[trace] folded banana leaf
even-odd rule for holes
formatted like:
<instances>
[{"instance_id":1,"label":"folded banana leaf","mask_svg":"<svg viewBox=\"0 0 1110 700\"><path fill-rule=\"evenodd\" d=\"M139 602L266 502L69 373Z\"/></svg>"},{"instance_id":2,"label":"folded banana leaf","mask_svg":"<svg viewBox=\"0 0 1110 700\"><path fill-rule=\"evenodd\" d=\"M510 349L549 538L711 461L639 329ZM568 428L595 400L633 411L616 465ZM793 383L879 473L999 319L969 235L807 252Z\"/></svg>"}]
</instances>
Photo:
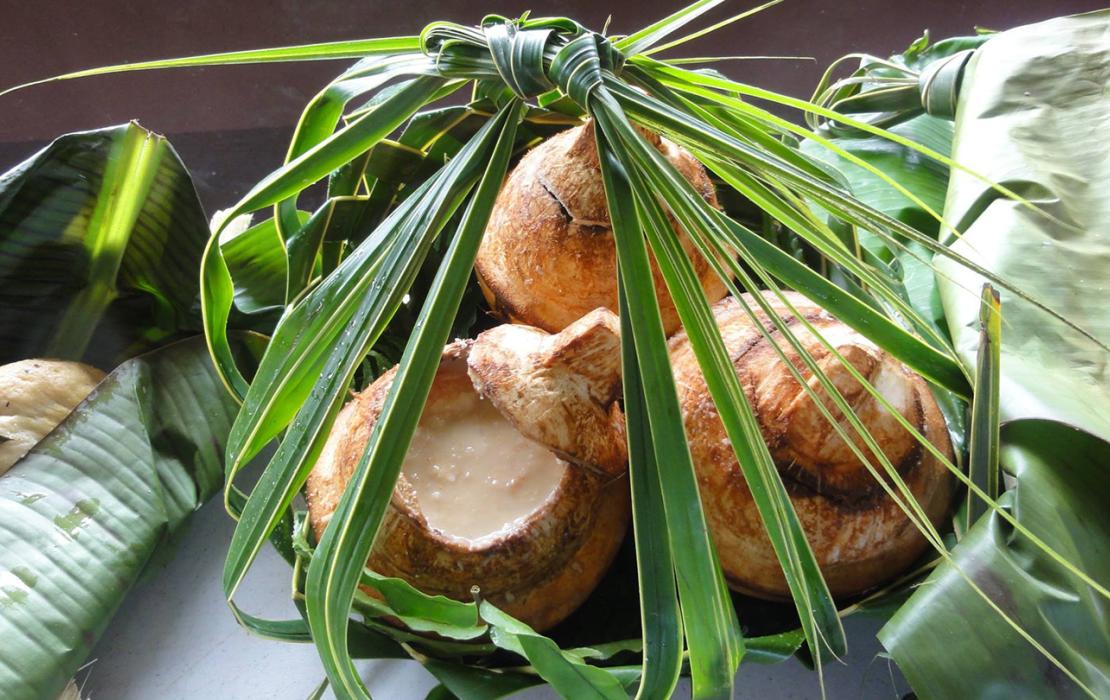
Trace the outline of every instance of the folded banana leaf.
<instances>
[{"instance_id":1,"label":"folded banana leaf","mask_svg":"<svg viewBox=\"0 0 1110 700\"><path fill-rule=\"evenodd\" d=\"M132 123L98 130L65 135L0 177L0 364L35 356L79 359L109 370L127 357L199 330L198 268L210 231L191 178L167 139Z\"/></svg>"},{"instance_id":2,"label":"folded banana leaf","mask_svg":"<svg viewBox=\"0 0 1110 700\"><path fill-rule=\"evenodd\" d=\"M63 136L0 178L0 362L47 356L84 360L114 370L73 413L0 480L0 698L54 698L85 658L160 542L223 484L223 445L237 408L214 372L205 343L200 336L169 345L115 367L123 359L197 329L198 266L210 230L189 175L167 140L132 124ZM263 236L242 236L228 241L228 258L240 268L255 262L268 242Z\"/></svg>"},{"instance_id":3,"label":"folded banana leaf","mask_svg":"<svg viewBox=\"0 0 1110 700\"><path fill-rule=\"evenodd\" d=\"M1110 280L1110 101L1110 12L1104 11L1022 27L993 37L973 55L965 69L956 116L952 158L977 174L1011 189L1041 210L1004 197L974 174L953 171L943 214L962 234L951 246L1080 326L1079 331L1012 294L1002 293L1001 398L1002 443L1001 463L1011 485L1001 502L1017 520L1075 568L1066 566L992 512L979 520L952 551L955 565L941 564L880 633L880 638L921 698L1064 697L1110 697L1110 604L1104 591L1110 582L1110 515L1105 506L1106 467L1110 460L1110 309L1104 301ZM948 329L963 362L974 371L978 351L981 277L937 259L937 283ZM1077 575L1076 569L1100 585L1101 592Z\"/></svg>"},{"instance_id":4,"label":"folded banana leaf","mask_svg":"<svg viewBox=\"0 0 1110 700\"><path fill-rule=\"evenodd\" d=\"M55 697L80 666L161 541L223 485L223 446L237 408L215 373L202 337L173 344L126 362L113 371L73 413L0 480L0 666L0 697L14 700Z\"/></svg>"}]
</instances>

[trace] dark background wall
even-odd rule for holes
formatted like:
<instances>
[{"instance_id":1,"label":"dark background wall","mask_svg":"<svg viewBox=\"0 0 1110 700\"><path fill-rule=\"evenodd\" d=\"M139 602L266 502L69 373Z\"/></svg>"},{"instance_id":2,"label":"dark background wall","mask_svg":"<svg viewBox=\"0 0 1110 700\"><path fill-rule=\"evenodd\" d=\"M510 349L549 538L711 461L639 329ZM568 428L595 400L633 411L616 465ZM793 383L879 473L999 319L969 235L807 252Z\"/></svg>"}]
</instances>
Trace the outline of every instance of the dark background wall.
<instances>
[{"instance_id":1,"label":"dark background wall","mask_svg":"<svg viewBox=\"0 0 1110 700\"><path fill-rule=\"evenodd\" d=\"M425 2L366 0L147 0L0 0L0 88L55 74L98 65L165 57L362 37L415 34L431 20L444 19L473 23L489 12L515 16L529 8L546 15L568 15L599 29L611 13L611 32L628 32L679 8L685 0L432 0ZM107 76L36 87L0 98L0 168L6 169L58 134L138 119L144 126L169 136L194 172L208 206L230 203L246 184L279 164L291 129L304 103L343 66L335 61L300 64L219 67ZM813 61L740 61L723 64L726 74L805 98L830 60L855 50L886 54L904 47L928 27L935 38L970 32L975 26L1002 29L1057 15L1097 9L1107 0L854 0L788 0L780 5L677 50L674 55L796 55L814 57ZM711 19L723 18L759 3L754 0L736 0L713 12Z\"/></svg>"}]
</instances>

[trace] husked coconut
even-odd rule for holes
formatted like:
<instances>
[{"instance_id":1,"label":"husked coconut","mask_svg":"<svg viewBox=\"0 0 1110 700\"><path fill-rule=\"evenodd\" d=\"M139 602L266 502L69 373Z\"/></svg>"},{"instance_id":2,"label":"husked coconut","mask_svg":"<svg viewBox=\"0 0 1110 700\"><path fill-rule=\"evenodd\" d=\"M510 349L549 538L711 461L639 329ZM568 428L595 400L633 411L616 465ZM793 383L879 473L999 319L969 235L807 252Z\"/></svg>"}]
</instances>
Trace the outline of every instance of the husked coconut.
<instances>
[{"instance_id":1,"label":"husked coconut","mask_svg":"<svg viewBox=\"0 0 1110 700\"><path fill-rule=\"evenodd\" d=\"M474 585L482 596L536 629L547 629L565 618L587 598L610 565L626 532L630 511L623 419L616 402L620 379L618 321L610 312L600 308L556 335L523 326L499 326L472 340L457 341L447 346L367 566L383 575L402 578L426 593L470 601ZM343 407L306 485L311 525L321 537L365 448L395 374L394 368Z\"/></svg>"},{"instance_id":2,"label":"husked coconut","mask_svg":"<svg viewBox=\"0 0 1110 700\"><path fill-rule=\"evenodd\" d=\"M490 307L507 319L556 333L597 307L617 310L618 300L616 251L591 121L548 139L527 153L510 173L497 198L474 266ZM714 188L704 168L690 153L657 134L641 131L662 155L678 170L711 205L718 206ZM680 242L691 258L696 273L710 302L725 296L726 286L684 232L674 223ZM652 271L666 334L676 331L681 322L654 260Z\"/></svg>"},{"instance_id":3,"label":"husked coconut","mask_svg":"<svg viewBox=\"0 0 1110 700\"><path fill-rule=\"evenodd\" d=\"M928 542L832 428L736 299L729 297L714 305L714 314L727 349L832 595L846 596L862 592L896 576L922 554ZM734 590L772 599L788 598L789 592L780 566L684 331L670 340L670 353L705 512L727 580ZM954 479L944 464L924 449L890 412L850 374L845 366L770 293L764 293L768 301L852 407L907 485L931 522L938 524L950 507ZM800 314L912 425L949 459L952 449L943 417L924 380L859 334L798 294L787 295ZM840 411L766 316L757 311L757 317L835 417ZM870 454L843 417L846 433Z\"/></svg>"}]
</instances>

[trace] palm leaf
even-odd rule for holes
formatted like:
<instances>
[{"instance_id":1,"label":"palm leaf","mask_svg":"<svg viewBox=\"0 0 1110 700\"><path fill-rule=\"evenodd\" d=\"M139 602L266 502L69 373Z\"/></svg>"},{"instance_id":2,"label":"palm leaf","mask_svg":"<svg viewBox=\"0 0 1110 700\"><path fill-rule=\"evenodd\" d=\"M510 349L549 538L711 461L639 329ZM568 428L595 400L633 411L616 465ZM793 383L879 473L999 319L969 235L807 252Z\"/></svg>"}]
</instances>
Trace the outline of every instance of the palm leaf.
<instances>
[{"instance_id":1,"label":"palm leaf","mask_svg":"<svg viewBox=\"0 0 1110 700\"><path fill-rule=\"evenodd\" d=\"M843 633L834 606L763 438L753 411L739 383L690 262L674 236L669 234L672 226L654 197L637 197L637 211L691 343L704 372L708 386L768 532L791 589L810 645L820 656L826 647L838 656L846 651ZM626 126L619 135L627 149L625 159L637 159L626 165L638 192L656 191L687 231L708 236L713 224L705 218L707 205L686 181L639 136ZM614 123L598 113L603 128Z\"/></svg>"},{"instance_id":2,"label":"palm leaf","mask_svg":"<svg viewBox=\"0 0 1110 700\"><path fill-rule=\"evenodd\" d=\"M359 58L368 55L412 51L420 48L417 36L329 42L297 46L220 53L178 58L129 63L78 71L10 87L0 92L0 97L14 91L55 81L82 78L115 73L173 68L201 67L206 66Z\"/></svg>"},{"instance_id":3,"label":"palm leaf","mask_svg":"<svg viewBox=\"0 0 1110 700\"><path fill-rule=\"evenodd\" d=\"M490 125L489 133L497 139L474 196L468 206L415 327L363 456L323 536L308 572L307 591L319 590L325 594L308 598L308 620L318 642L330 651L321 657L334 687L353 696L366 693L347 649L346 630L351 600L400 470L401 463L421 413L461 298L495 197L505 175L514 144L516 127L521 115L521 103L513 101Z\"/></svg>"},{"instance_id":4,"label":"palm leaf","mask_svg":"<svg viewBox=\"0 0 1110 700\"><path fill-rule=\"evenodd\" d=\"M674 559L668 534L662 479L652 440L650 420L639 367L624 285L620 285L621 336L626 339L622 344L624 408L629 448L629 476L632 493L634 536L637 554L637 572L641 603L641 622L643 642L643 672L636 698L667 697L672 693L681 671L683 640ZM636 215L633 211L622 212L613 207L614 217Z\"/></svg>"},{"instance_id":5,"label":"palm leaf","mask_svg":"<svg viewBox=\"0 0 1110 700\"><path fill-rule=\"evenodd\" d=\"M341 267L287 315L277 329L270 347L286 347L284 354L267 353L229 438L227 471L230 483L238 469L271 439L292 416L276 412L281 409L296 411L300 418L293 425L252 491L232 540L224 580L225 590L231 595L264 542L304 482L343 399L344 392L367 349L384 328L390 314L397 308L436 235L455 209L496 134L491 123L475 141L383 223ZM347 308L331 302L332 317L318 313L328 299L342 300ZM301 392L292 399L281 397L282 390ZM299 384L289 388L290 374Z\"/></svg>"},{"instance_id":6,"label":"palm leaf","mask_svg":"<svg viewBox=\"0 0 1110 700\"><path fill-rule=\"evenodd\" d=\"M948 181L948 168L936 161L917 157L911 149L875 136L853 134L833 140L840 148L861 158L895 179L936 212L943 210ZM861 244L885 260L898 262L907 301L943 339L947 334L932 261L933 255L916 244L892 245L869 231L859 231ZM830 163L844 176L853 195L877 209L927 234L940 237L940 224L923 209L900 193L889 188L881 179L812 141L805 141L802 150ZM946 155L951 152L952 123L936 117L923 115L891 127L891 131Z\"/></svg>"},{"instance_id":7,"label":"palm leaf","mask_svg":"<svg viewBox=\"0 0 1110 700\"><path fill-rule=\"evenodd\" d=\"M993 500L1000 493L998 472L999 428L999 388L1002 321L999 294L989 286L985 284L982 297L981 326L978 360L976 366L977 384L972 408L970 438L969 478ZM967 518L964 528L969 528L986 510L984 502L969 493L967 504Z\"/></svg>"},{"instance_id":8,"label":"palm leaf","mask_svg":"<svg viewBox=\"0 0 1110 700\"><path fill-rule=\"evenodd\" d=\"M483 601L480 606L482 618L489 623L491 639L500 647L529 659L539 675L551 684L563 697L599 700L624 700L627 696L620 682L606 670L588 665L570 654L559 649L557 645L549 639L537 634L527 626L504 613L487 601Z\"/></svg>"},{"instance_id":9,"label":"palm leaf","mask_svg":"<svg viewBox=\"0 0 1110 700\"><path fill-rule=\"evenodd\" d=\"M542 682L535 676L498 672L480 668L466 667L433 659L425 659L423 664L440 682L443 689L454 697L460 700L493 700L509 695Z\"/></svg>"},{"instance_id":10,"label":"palm leaf","mask_svg":"<svg viewBox=\"0 0 1110 700\"><path fill-rule=\"evenodd\" d=\"M633 341L643 387L646 411L649 417L655 463L669 465L668 469L658 472L678 582L678 590L691 666L695 697L730 697L733 677L743 651L743 642L707 530L686 439L650 270L646 246L635 224L636 211L629 184L619 160L612 156L607 139L598 145L624 289L632 337L622 336L622 343Z\"/></svg>"},{"instance_id":11,"label":"palm leaf","mask_svg":"<svg viewBox=\"0 0 1110 700\"><path fill-rule=\"evenodd\" d=\"M723 4L724 0L698 0L634 33L615 42L615 48L629 54L642 53L684 26L693 21L705 13Z\"/></svg>"},{"instance_id":12,"label":"palm leaf","mask_svg":"<svg viewBox=\"0 0 1110 700\"><path fill-rule=\"evenodd\" d=\"M332 171L373 146L414 113L444 84L442 80L430 77L417 80L387 100L372 113L376 118L362 117L305 152L260 182L233 207L228 215L228 221L238 215L252 212L285 199L327 176ZM221 232L217 230L206 248L201 268L201 275L206 288L214 291L201 297L207 339L218 369L231 390L240 397L246 396L248 384L235 364L228 345L225 331L231 295L232 282L219 245L214 244Z\"/></svg>"},{"instance_id":13,"label":"palm leaf","mask_svg":"<svg viewBox=\"0 0 1110 700\"><path fill-rule=\"evenodd\" d=\"M822 206L841 218L859 223L892 240L894 235L899 235L921 244L930 252L945 257L961 267L970 270L1035 307L1097 344L1105 351L1110 351L1110 347L1093 332L1011 283L951 247L947 247L907 225L873 209L836 188L801 176L787 168L779 168L779 174L788 178L792 184L819 201ZM707 88L759 98L825 116L838 117L851 125L868 133L883 137L938 161L975 179L1000 195L1012 200L1033 212L1050 216L1013 190L933 150L886 130L848 118L814 104L715 76L689 71L642 59L641 64L655 67L656 78L692 93L731 105L744 112L756 112L742 100ZM736 146L725 139L717 142L717 146L734 151ZM814 134L808 137L818 139L824 146L836 148L831 143ZM902 194L911 195L910 191L898 185ZM789 123L771 116L773 122L785 124ZM847 152L835 150L838 155L845 156ZM886 181L893 184L891 179L883 176ZM947 222L937 213L943 224ZM852 161L863 166L860 160ZM875 167L872 172L880 173Z\"/></svg>"}]
</instances>

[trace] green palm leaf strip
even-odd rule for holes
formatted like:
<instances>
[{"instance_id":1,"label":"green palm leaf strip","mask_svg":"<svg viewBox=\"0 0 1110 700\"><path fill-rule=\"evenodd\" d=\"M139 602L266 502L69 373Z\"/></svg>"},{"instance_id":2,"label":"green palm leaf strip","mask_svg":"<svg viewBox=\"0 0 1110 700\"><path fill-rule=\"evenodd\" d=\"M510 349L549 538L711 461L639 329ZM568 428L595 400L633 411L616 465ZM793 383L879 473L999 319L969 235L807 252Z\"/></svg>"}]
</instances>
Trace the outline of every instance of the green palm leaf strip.
<instances>
[{"instance_id":1,"label":"green palm leaf strip","mask_svg":"<svg viewBox=\"0 0 1110 700\"><path fill-rule=\"evenodd\" d=\"M718 412L734 449L794 598L811 648L819 658L825 649L839 656L847 649L835 607L761 433L757 421L725 349L711 311L690 262L676 237L665 213L656 198L637 195L639 217L703 372ZM625 166L636 193L656 192L685 229L707 234L713 224L694 200L703 201L693 189L638 133L597 110L598 122L612 139L620 138L625 148ZM620 111L615 101L605 107Z\"/></svg>"},{"instance_id":2,"label":"green palm leaf strip","mask_svg":"<svg viewBox=\"0 0 1110 700\"><path fill-rule=\"evenodd\" d=\"M228 214L228 221L238 215L251 212L287 198L319 180L360 153L366 151L412 115L444 82L435 78L422 78L394 95L374 112L374 120L366 117L351 124L288 163L256 185ZM248 389L248 384L237 367L228 346L226 332L227 319L234 294L234 285L217 241L220 230L213 233L202 262L201 275L207 293L202 296L202 310L209 346L222 377L236 396L244 398Z\"/></svg>"},{"instance_id":3,"label":"green palm leaf strip","mask_svg":"<svg viewBox=\"0 0 1110 700\"><path fill-rule=\"evenodd\" d=\"M976 387L972 409L970 434L969 480L992 499L997 499L999 492L999 427L1001 328L1002 324L999 293L987 284L982 290L980 320L981 327L976 372ZM969 491L965 526L968 530L987 509L987 504Z\"/></svg>"},{"instance_id":4,"label":"green palm leaf strip","mask_svg":"<svg viewBox=\"0 0 1110 700\"><path fill-rule=\"evenodd\" d=\"M232 224L222 229L219 245L233 283L234 293L234 308L245 314L259 314L284 311L285 301L283 290L289 273L287 252L273 219L268 218L252 225L242 224L238 225ZM309 220L307 212L296 212L297 219L303 224Z\"/></svg>"},{"instance_id":5,"label":"green palm leaf strip","mask_svg":"<svg viewBox=\"0 0 1110 700\"><path fill-rule=\"evenodd\" d=\"M743 652L743 641L706 525L684 429L651 273L647 248L637 223L633 194L622 165L610 148L607 132L598 145L629 320L649 424L655 464L667 466L658 471L678 587L695 697L731 697L733 676ZM602 133L611 130L606 113L598 108L599 100L592 105Z\"/></svg>"},{"instance_id":6,"label":"green palm leaf strip","mask_svg":"<svg viewBox=\"0 0 1110 700\"><path fill-rule=\"evenodd\" d=\"M648 56L674 48L721 29L741 20L748 18L783 2L785 0L770 0L762 4L744 11L684 36L661 45L654 45L642 51L636 52L640 55ZM704 62L704 59L694 59L699 62ZM672 27L669 33L674 32ZM751 57L738 57L742 58L753 58Z\"/></svg>"},{"instance_id":7,"label":"green palm leaf strip","mask_svg":"<svg viewBox=\"0 0 1110 700\"><path fill-rule=\"evenodd\" d=\"M869 288L891 302L901 314L913 320L916 327L931 328L916 310L890 288L896 283L857 258L824 223L817 220L799 203L793 203L760 182L759 177L771 181L789 167L707 124L701 122L696 129L688 126L690 118L652 99L615 84L610 85L625 109L648 124L660 128L669 136L689 148L732 187L749 198L770 215L801 235L823 254L869 282ZM885 342L892 342L889 351L919 372L959 395L967 395L969 390L965 373L949 351L943 352L904 332L891 334L892 326L884 324ZM873 337L874 323L859 324L851 314L844 319L867 337ZM816 183L817 179L795 170L792 177ZM738 161L758 173L759 178L747 173L728 158ZM938 336L935 341L947 350L947 345Z\"/></svg>"},{"instance_id":8,"label":"green palm leaf strip","mask_svg":"<svg viewBox=\"0 0 1110 700\"><path fill-rule=\"evenodd\" d=\"M1050 214L1004 186L993 182L942 154L889 131L855 120L812 103L715 76L673 67L660 62L641 62L654 76L670 86L738 107L746 103L730 96L702 88L708 87L757 98L834 118L861 130L897 143L987 183L1001 194L1032 209L1037 215L1052 218ZM848 220L857 220L865 224L869 229L891 241L895 233L923 245L927 250L950 259L1045 312L1108 351L1110 347L1089 331L973 261L911 227L877 211L847 194L823 183L808 182L802 177L791 183L814 197L824 206L831 204L843 210ZM840 156L852 158L851 154L840 152ZM789 170L783 170L783 176L790 176ZM912 193L902 192L911 198ZM826 142L835 149L836 145ZM861 167L869 166L860 162Z\"/></svg>"},{"instance_id":9,"label":"green palm leaf strip","mask_svg":"<svg viewBox=\"0 0 1110 700\"><path fill-rule=\"evenodd\" d=\"M902 195L943 226L959 234L935 209L909 189L875 165L838 145L835 141L826 138L819 133L798 126L750 103L728 96L722 96L697 86L688 86L681 89L688 94L706 97L720 104L727 104L730 108L722 113L737 122L737 116L732 110L751 116L761 124L780 129L782 134L794 134L826 148L836 155L874 175L895 193ZM948 342L934 331L933 326L919 317L917 311L883 286L878 284L873 290L898 307L900 312L908 316L916 326L930 335L936 347L947 348ZM904 253L918 263L932 270L933 274L947 278L945 273L932 264L931 256L927 257L897 237L885 233L880 229L879 234L887 245ZM730 131L723 119L717 118L700 107L683 98L682 104L722 131ZM830 253L822 247L823 252L857 274L861 274L856 268L858 263L843 260L844 253ZM645 81L641 75L639 81L651 83L654 92L666 92L667 88L652 79ZM812 227L804 226L800 228L791 227L804 234L812 235ZM819 229L826 228L822 223L816 222ZM915 148L927 148L919 144ZM730 180L734 187L739 186Z\"/></svg>"},{"instance_id":10,"label":"green palm leaf strip","mask_svg":"<svg viewBox=\"0 0 1110 700\"><path fill-rule=\"evenodd\" d=\"M401 621L407 629L417 633L430 633L446 639L469 641L477 639L486 633L486 625L480 621L477 604L457 601L440 595L428 595L415 588L405 580L381 575L365 567L360 578L360 586L375 590L379 597L372 596L361 588L356 591L353 609L370 618L392 617ZM294 577L298 584L314 553L312 546L308 542L307 517L298 517L297 529L292 539L297 558ZM493 650L489 644L456 645L463 653L471 655ZM357 630L366 632L367 628L352 624L348 630L348 635ZM425 639L426 645L437 645L436 639ZM307 624L302 620L296 620L304 629L308 635ZM446 644L438 644L437 650L448 648ZM395 628L386 627L391 636ZM297 595L303 597L297 585Z\"/></svg>"},{"instance_id":11,"label":"green palm leaf strip","mask_svg":"<svg viewBox=\"0 0 1110 700\"><path fill-rule=\"evenodd\" d=\"M369 697L351 660L346 638L350 605L379 525L390 498L407 448L439 365L441 349L446 343L462 292L469 279L477 249L497 193L506 174L523 105L515 100L490 123L498 138L481 179L461 221L416 324L365 451L308 568L308 619L332 684L342 696Z\"/></svg>"},{"instance_id":12,"label":"green palm leaf strip","mask_svg":"<svg viewBox=\"0 0 1110 700\"><path fill-rule=\"evenodd\" d=\"M880 314L863 310L866 305L782 251L734 222L726 220L725 224L745 237L745 248L759 255L759 263L775 273L779 278L836 314L842 314L844 321L922 374L959 395L967 395L969 391L966 375L951 353L939 351ZM902 314L915 320L919 326L929 327L914 309L888 288L894 283L862 261L840 244L834 233L808 213L804 206L788 201L739 167L702 143L706 130L695 126L691 128L674 116L666 121L668 135L686 146L713 171L766 212L795 231L801 233L822 252L869 282L871 290L890 299ZM646 114L636 106L649 99L614 84L614 90L622 104L639 114ZM769 180L774 174L757 171L761 177ZM704 114L717 125L712 115L698 109L697 114ZM948 349L940 337L935 337L935 342ZM657 103L655 114L666 109ZM748 163L757 167L767 156L762 156L757 163Z\"/></svg>"},{"instance_id":13,"label":"green palm leaf strip","mask_svg":"<svg viewBox=\"0 0 1110 700\"><path fill-rule=\"evenodd\" d=\"M481 622L477 605L473 602L465 603L441 596L430 596L413 587L406 580L382 576L364 567L360 580L362 584L373 589L382 595L382 600L370 596L361 590L356 590L356 601L361 601L365 606L361 611L372 611L378 615L389 615L398 617L413 632L430 632L446 638L461 640L473 640L483 636L487 631L487 626Z\"/></svg>"},{"instance_id":14,"label":"green palm leaf strip","mask_svg":"<svg viewBox=\"0 0 1110 700\"><path fill-rule=\"evenodd\" d=\"M482 601L479 608L482 618L489 623L490 637L498 647L514 652L528 659L541 677L548 681L563 698L603 700L626 700L628 696L619 680L607 670L589 665L569 652L563 651L550 639L534 632L530 627L506 614L487 601Z\"/></svg>"},{"instance_id":15,"label":"green palm leaf strip","mask_svg":"<svg viewBox=\"0 0 1110 700\"><path fill-rule=\"evenodd\" d=\"M436 235L455 211L497 134L495 121L490 121L457 157L417 191L382 224L338 270L308 295L279 325L229 437L227 468L230 488L237 470L282 428L295 412L295 419L247 501L233 536L224 573L224 592L231 598L254 558L304 482L321 448L359 363L400 304ZM326 304L330 313L320 313Z\"/></svg>"},{"instance_id":16,"label":"green palm leaf strip","mask_svg":"<svg viewBox=\"0 0 1110 700\"><path fill-rule=\"evenodd\" d=\"M506 673L484 668L450 663L432 658L422 657L418 659L431 674L440 682L445 694L435 695L429 694L428 700L492 700L511 695L526 688L537 685L542 682L536 676L513 673Z\"/></svg>"},{"instance_id":17,"label":"green palm leaf strip","mask_svg":"<svg viewBox=\"0 0 1110 700\"><path fill-rule=\"evenodd\" d=\"M699 17L724 3L725 0L699 0L633 33L614 42L614 47L627 55L642 54L660 41Z\"/></svg>"},{"instance_id":18,"label":"green palm leaf strip","mask_svg":"<svg viewBox=\"0 0 1110 700\"><path fill-rule=\"evenodd\" d=\"M783 162L726 133L719 126L727 128L720 119L687 103L710 122L694 133L684 127L690 116L651 98L614 84L613 89L626 109L636 117L652 124L688 147L714 159L733 171L721 173L735 187L794 230L828 257L868 282L876 293L883 294L905 315L928 329L916 310L887 289L893 282L883 282L882 276L853 259L854 253L830 229L799 204L790 205L781 200L792 196L786 188L796 188L819 203L821 207L848 221L864 223L881 229L890 220L901 234L906 226L864 206L866 221L855 211L843 208L843 201L852 198L840 188L806 171L796 162ZM736 161L754 170L771 183L780 183L778 194L737 170L728 160ZM746 103L722 98L722 104L749 111ZM955 371L961 373L954 360L948 360ZM909 229L915 238L923 235L913 229ZM652 84L666 90L665 85ZM940 338L940 347L947 347Z\"/></svg>"},{"instance_id":19,"label":"green palm leaf strip","mask_svg":"<svg viewBox=\"0 0 1110 700\"><path fill-rule=\"evenodd\" d=\"M620 300L623 395L629 458L629 477L632 494L634 540L637 556L637 572L641 603L641 622L643 641L643 670L636 698L669 697L673 692L682 668L683 640L674 558L668 533L660 465L656 459L646 398L635 346L635 335L632 326L623 280L619 286ZM615 196L610 199L610 219L635 222L635 211L617 209L632 204L627 198L618 202Z\"/></svg>"},{"instance_id":20,"label":"green palm leaf strip","mask_svg":"<svg viewBox=\"0 0 1110 700\"><path fill-rule=\"evenodd\" d=\"M358 58L375 54L388 54L419 50L419 37L403 37L353 40L200 55L187 57L120 64L72 72L11 87L0 92L0 97L20 89L52 82L116 73L173 68L203 67L207 66Z\"/></svg>"},{"instance_id":21,"label":"green palm leaf strip","mask_svg":"<svg viewBox=\"0 0 1110 700\"><path fill-rule=\"evenodd\" d=\"M427 57L417 54L388 55L361 61L327 86L309 102L302 114L295 129L286 158L286 163L291 162L333 134L350 100L378 89L400 75L434 75L434 69ZM293 217L296 211L296 194L276 205L275 216L283 239L288 240L297 234L302 225ZM305 285L306 281L295 277L294 273L298 267L295 263L291 268L286 294L288 300L293 300Z\"/></svg>"}]
</instances>

